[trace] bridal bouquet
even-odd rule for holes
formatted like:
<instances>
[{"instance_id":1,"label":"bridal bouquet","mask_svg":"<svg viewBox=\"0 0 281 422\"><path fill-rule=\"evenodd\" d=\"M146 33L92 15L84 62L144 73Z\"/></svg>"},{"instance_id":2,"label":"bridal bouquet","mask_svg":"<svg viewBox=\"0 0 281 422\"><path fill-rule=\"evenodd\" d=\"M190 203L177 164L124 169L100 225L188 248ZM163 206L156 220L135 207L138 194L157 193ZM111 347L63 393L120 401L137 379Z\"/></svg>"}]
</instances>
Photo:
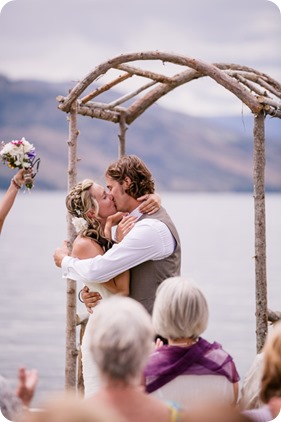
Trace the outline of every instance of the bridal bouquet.
<instances>
[{"instance_id":1,"label":"bridal bouquet","mask_svg":"<svg viewBox=\"0 0 281 422\"><path fill-rule=\"evenodd\" d=\"M37 163L37 170L38 168L40 159L35 160L36 155L35 148L32 144L30 144L24 137L20 140L12 140L11 142L7 143L2 142L1 145L0 155L3 163L9 165L7 166L13 169L16 168L23 169L27 170L25 176L25 186L30 190L33 186L33 180L35 175L33 175L31 170L35 163Z\"/></svg>"}]
</instances>

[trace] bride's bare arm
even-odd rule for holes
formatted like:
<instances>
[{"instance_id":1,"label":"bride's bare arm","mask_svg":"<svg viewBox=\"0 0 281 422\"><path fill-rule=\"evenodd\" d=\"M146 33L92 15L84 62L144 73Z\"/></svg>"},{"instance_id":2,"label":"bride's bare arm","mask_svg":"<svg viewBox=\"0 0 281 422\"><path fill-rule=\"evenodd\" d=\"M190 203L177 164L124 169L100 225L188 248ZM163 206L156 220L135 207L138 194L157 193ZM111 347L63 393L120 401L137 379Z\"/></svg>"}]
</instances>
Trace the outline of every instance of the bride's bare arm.
<instances>
[{"instance_id":1,"label":"bride's bare arm","mask_svg":"<svg viewBox=\"0 0 281 422\"><path fill-rule=\"evenodd\" d=\"M140 206L139 207L140 211L144 214L149 214L149 215L153 214L159 210L161 205L161 198L159 194L155 193L153 194L148 194L138 198L137 200L141 202Z\"/></svg>"},{"instance_id":2,"label":"bride's bare arm","mask_svg":"<svg viewBox=\"0 0 281 422\"><path fill-rule=\"evenodd\" d=\"M24 169L20 169L17 174L12 178L11 183L4 196L1 202L0 207L0 232L1 232L4 222L13 205L18 192L22 185L24 181L23 177L24 173Z\"/></svg>"},{"instance_id":3,"label":"bride's bare arm","mask_svg":"<svg viewBox=\"0 0 281 422\"><path fill-rule=\"evenodd\" d=\"M105 237L109 239L111 239L111 231L112 227L113 227L119 224L119 223L122 219L127 213L119 212L115 213L115 214L108 217L107 218L104 230Z\"/></svg>"},{"instance_id":4,"label":"bride's bare arm","mask_svg":"<svg viewBox=\"0 0 281 422\"><path fill-rule=\"evenodd\" d=\"M127 270L107 282L103 283L104 287L106 287L111 293L116 294L127 296L129 295L130 270Z\"/></svg>"}]
</instances>

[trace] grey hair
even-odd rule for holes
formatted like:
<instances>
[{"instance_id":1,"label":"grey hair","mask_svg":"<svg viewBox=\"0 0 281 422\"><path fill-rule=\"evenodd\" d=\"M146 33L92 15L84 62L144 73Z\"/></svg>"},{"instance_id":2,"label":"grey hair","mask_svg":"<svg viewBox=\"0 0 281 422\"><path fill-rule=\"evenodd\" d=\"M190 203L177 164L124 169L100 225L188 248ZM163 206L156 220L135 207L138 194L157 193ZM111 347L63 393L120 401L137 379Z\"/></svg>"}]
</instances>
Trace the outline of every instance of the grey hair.
<instances>
[{"instance_id":1,"label":"grey hair","mask_svg":"<svg viewBox=\"0 0 281 422\"><path fill-rule=\"evenodd\" d=\"M207 301L204 295L197 285L186 278L178 276L169 278L163 281L158 288L156 294L156 298L154 304L152 318L154 328L156 332L165 338L169 339L196 338L207 328L209 314Z\"/></svg>"},{"instance_id":2,"label":"grey hair","mask_svg":"<svg viewBox=\"0 0 281 422\"><path fill-rule=\"evenodd\" d=\"M91 337L91 349L95 360L102 376L108 379L121 381L127 384L133 384L138 381L147 362L149 355L152 351L153 345L154 334L151 317L144 307L140 303L130 298L116 295L102 300L100 304L96 307L89 321L90 325L88 329L92 330Z\"/></svg>"}]
</instances>

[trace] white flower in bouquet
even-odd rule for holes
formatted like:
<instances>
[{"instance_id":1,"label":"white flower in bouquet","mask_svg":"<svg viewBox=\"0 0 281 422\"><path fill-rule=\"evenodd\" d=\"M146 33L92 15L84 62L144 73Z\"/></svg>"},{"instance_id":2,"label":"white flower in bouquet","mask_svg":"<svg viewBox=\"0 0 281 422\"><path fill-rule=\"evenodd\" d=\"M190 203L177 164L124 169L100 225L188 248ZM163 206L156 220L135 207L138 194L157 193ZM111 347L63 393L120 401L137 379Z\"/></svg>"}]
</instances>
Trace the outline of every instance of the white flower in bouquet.
<instances>
[{"instance_id":1,"label":"white flower in bouquet","mask_svg":"<svg viewBox=\"0 0 281 422\"><path fill-rule=\"evenodd\" d=\"M32 166L32 163L36 155L34 146L31 144L23 137L21 140L13 140L8 143L3 145L3 147L0 152L0 154L4 163L7 162L9 167L14 168L22 168L27 169Z\"/></svg>"}]
</instances>

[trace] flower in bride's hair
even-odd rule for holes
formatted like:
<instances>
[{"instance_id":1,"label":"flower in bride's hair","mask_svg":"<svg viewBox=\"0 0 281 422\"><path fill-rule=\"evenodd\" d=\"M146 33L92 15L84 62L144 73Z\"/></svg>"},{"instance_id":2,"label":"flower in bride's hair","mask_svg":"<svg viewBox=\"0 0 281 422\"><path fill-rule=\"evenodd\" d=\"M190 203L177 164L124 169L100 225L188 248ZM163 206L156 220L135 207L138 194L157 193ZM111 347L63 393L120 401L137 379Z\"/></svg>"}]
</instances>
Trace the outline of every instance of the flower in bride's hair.
<instances>
[{"instance_id":1,"label":"flower in bride's hair","mask_svg":"<svg viewBox=\"0 0 281 422\"><path fill-rule=\"evenodd\" d=\"M84 218L80 217L73 217L72 220L72 224L74 225L76 232L77 233L78 233L82 230L83 230L87 229L88 225L87 221Z\"/></svg>"}]
</instances>

